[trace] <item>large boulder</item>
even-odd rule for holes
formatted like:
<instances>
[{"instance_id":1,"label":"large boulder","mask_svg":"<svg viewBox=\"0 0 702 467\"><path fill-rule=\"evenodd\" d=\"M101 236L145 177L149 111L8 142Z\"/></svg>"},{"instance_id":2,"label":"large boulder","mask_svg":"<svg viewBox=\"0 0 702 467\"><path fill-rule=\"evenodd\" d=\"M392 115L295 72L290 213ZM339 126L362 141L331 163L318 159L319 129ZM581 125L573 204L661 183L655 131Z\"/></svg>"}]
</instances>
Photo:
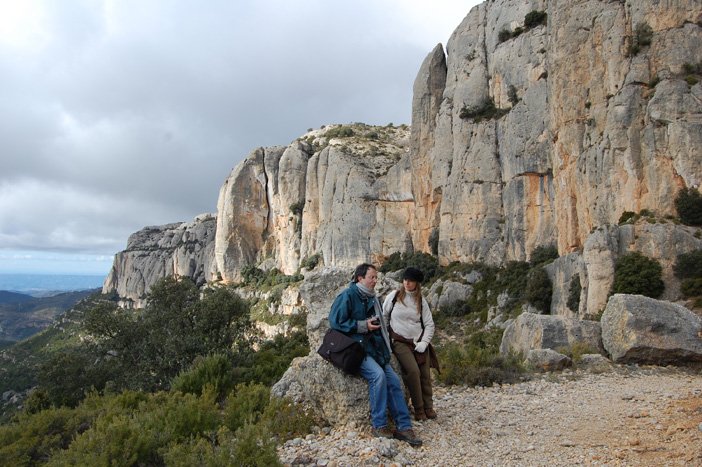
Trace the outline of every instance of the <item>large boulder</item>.
<instances>
[{"instance_id":1,"label":"large boulder","mask_svg":"<svg viewBox=\"0 0 702 467\"><path fill-rule=\"evenodd\" d=\"M432 286L427 294L427 301L433 311L449 306L460 301L466 301L470 296L473 289L470 285L459 282L448 280L437 280Z\"/></svg>"},{"instance_id":2,"label":"large boulder","mask_svg":"<svg viewBox=\"0 0 702 467\"><path fill-rule=\"evenodd\" d=\"M308 356L295 358L282 378L272 387L272 394L277 397L287 397L313 408L323 419L332 424L344 424L350 422L361 424L368 424L369 404L367 383L361 378L347 375L321 358L316 352L329 326L328 321L329 310L337 294L347 287L351 279L352 269L333 267L327 267L308 275L299 289L304 305L308 311L307 322L307 332L310 345L310 352ZM376 290L381 298L388 292L397 286L397 282L380 275Z\"/></svg>"},{"instance_id":3,"label":"large boulder","mask_svg":"<svg viewBox=\"0 0 702 467\"><path fill-rule=\"evenodd\" d=\"M680 305L671 302L661 301L639 295L614 294L609 300L601 320L603 345L615 363L636 363L661 365L702 362L702 318Z\"/></svg>"},{"instance_id":4,"label":"large boulder","mask_svg":"<svg viewBox=\"0 0 702 467\"><path fill-rule=\"evenodd\" d=\"M600 335L600 324L594 321L580 320L558 316L541 315L527 312L522 314L505 329L500 347L500 354L517 353L527 355L533 349L556 349L575 346L577 344L584 345L595 351L604 352Z\"/></svg>"},{"instance_id":5,"label":"large boulder","mask_svg":"<svg viewBox=\"0 0 702 467\"><path fill-rule=\"evenodd\" d=\"M313 408L320 415L330 424L337 425L353 422L358 424L367 423L369 414L368 388L365 380L360 377L349 376L333 366L318 355L314 353L306 357L301 357L294 359L285 374L272 388L271 392L274 397L285 397Z\"/></svg>"}]
</instances>

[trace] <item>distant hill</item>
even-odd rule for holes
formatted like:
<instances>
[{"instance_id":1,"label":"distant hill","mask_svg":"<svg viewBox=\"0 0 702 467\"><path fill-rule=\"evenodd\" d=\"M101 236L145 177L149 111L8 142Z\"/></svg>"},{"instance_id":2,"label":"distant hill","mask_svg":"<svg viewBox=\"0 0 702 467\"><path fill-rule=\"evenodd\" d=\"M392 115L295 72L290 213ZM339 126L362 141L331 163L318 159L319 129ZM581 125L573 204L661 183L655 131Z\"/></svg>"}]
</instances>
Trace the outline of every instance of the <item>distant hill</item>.
<instances>
[{"instance_id":1,"label":"distant hill","mask_svg":"<svg viewBox=\"0 0 702 467\"><path fill-rule=\"evenodd\" d=\"M9 345L20 340L25 339L39 332L51 324L55 318L74 306L79 301L100 290L96 289L61 293L48 297L36 298L28 295L4 291L0 291L0 347Z\"/></svg>"},{"instance_id":2,"label":"distant hill","mask_svg":"<svg viewBox=\"0 0 702 467\"><path fill-rule=\"evenodd\" d=\"M26 294L0 290L0 305L5 304L22 303L33 300L33 296Z\"/></svg>"}]
</instances>

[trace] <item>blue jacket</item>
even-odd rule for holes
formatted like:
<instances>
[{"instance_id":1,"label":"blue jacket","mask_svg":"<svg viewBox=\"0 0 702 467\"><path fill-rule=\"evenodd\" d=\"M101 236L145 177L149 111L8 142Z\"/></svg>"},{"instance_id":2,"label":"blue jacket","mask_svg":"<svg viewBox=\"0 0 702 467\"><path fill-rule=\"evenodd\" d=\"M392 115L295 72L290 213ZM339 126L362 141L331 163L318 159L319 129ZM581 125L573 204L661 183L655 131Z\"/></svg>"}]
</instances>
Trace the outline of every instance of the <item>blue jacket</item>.
<instances>
[{"instance_id":1,"label":"blue jacket","mask_svg":"<svg viewBox=\"0 0 702 467\"><path fill-rule=\"evenodd\" d=\"M372 357L380 366L386 365L390 360L390 353L384 341L380 330L368 332L365 323L368 318L375 316L374 300L362 294L355 283L351 283L347 288L337 295L332 305L329 315L329 323L330 327L344 333L362 344L368 356ZM359 327L359 321L363 322Z\"/></svg>"}]
</instances>

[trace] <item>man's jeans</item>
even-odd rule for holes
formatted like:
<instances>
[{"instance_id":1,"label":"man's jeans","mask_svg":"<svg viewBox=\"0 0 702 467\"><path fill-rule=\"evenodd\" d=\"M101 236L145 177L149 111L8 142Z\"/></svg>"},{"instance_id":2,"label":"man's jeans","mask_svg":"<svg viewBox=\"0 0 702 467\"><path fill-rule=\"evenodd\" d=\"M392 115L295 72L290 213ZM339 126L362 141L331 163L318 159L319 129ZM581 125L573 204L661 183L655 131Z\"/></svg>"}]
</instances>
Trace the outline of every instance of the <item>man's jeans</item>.
<instances>
[{"instance_id":1,"label":"man's jeans","mask_svg":"<svg viewBox=\"0 0 702 467\"><path fill-rule=\"evenodd\" d=\"M360 367L361 375L368 381L371 417L371 423L374 428L386 427L388 423L387 414L388 408L397 428L402 431L412 428L408 409L399 378L389 362L383 369L371 356L366 356Z\"/></svg>"}]
</instances>

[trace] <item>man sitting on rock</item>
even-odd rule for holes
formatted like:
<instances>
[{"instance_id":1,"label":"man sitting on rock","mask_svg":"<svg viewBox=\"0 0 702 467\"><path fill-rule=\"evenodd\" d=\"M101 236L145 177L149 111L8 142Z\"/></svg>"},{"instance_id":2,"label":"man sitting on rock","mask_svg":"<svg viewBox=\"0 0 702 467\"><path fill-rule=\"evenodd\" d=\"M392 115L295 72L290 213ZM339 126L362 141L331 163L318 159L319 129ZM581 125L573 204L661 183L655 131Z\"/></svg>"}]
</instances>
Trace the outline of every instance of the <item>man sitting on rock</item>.
<instances>
[{"instance_id":1,"label":"man sitting on rock","mask_svg":"<svg viewBox=\"0 0 702 467\"><path fill-rule=\"evenodd\" d=\"M362 344L366 353L360 368L361 376L368 381L369 389L370 411L373 436L395 438L406 442L413 446L420 446L423 442L415 435L399 378L390 364L391 355L389 335L386 324L383 320L381 307L374 290L377 282L377 270L372 264L364 263L356 267L351 284L336 297L329 314L330 327L344 333ZM387 413L388 408L396 426L394 431L389 428Z\"/></svg>"}]
</instances>

